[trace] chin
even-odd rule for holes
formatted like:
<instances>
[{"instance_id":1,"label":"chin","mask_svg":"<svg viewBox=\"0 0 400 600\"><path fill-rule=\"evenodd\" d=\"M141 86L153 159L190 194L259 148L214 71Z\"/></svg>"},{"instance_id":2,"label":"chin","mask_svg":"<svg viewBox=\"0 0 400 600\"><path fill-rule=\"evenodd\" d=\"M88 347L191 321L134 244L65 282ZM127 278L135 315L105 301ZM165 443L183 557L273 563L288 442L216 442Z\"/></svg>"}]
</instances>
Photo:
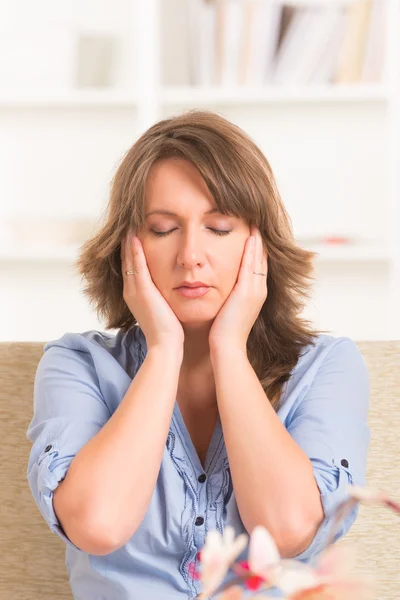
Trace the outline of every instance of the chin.
<instances>
[{"instance_id":1,"label":"chin","mask_svg":"<svg viewBox=\"0 0 400 600\"><path fill-rule=\"evenodd\" d=\"M175 311L175 313L180 322L184 326L203 327L207 325L211 325L215 318L217 313L213 311L201 309L197 310L190 309L188 310L179 310Z\"/></svg>"},{"instance_id":2,"label":"chin","mask_svg":"<svg viewBox=\"0 0 400 600\"><path fill-rule=\"evenodd\" d=\"M216 315L210 318L209 316L200 316L200 315L196 317L184 316L177 315L179 320L181 324L186 326L190 325L197 326L203 326L209 324L211 325L214 320Z\"/></svg>"},{"instance_id":3,"label":"chin","mask_svg":"<svg viewBox=\"0 0 400 600\"><path fill-rule=\"evenodd\" d=\"M213 321L191 322L181 322L182 327L186 335L190 333L190 334L202 336L207 335L207 337L212 325Z\"/></svg>"}]
</instances>

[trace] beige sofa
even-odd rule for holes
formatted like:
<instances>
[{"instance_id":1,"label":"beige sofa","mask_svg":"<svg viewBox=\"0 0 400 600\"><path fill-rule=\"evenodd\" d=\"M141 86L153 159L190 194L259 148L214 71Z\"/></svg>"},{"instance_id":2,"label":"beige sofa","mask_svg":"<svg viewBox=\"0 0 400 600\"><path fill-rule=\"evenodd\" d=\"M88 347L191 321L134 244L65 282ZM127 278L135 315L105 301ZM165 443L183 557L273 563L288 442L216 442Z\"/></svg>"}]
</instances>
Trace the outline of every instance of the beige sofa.
<instances>
[{"instance_id":1,"label":"beige sofa","mask_svg":"<svg viewBox=\"0 0 400 600\"><path fill-rule=\"evenodd\" d=\"M0 600L59 600L72 599L65 564L65 545L58 536L50 532L32 498L26 477L30 444L25 435L32 413L32 393L35 370L43 351L43 343L18 343L0 343L0 432L1 446L0 467L1 471L0 504ZM369 367L371 382L371 398L370 423L372 434L368 468L369 484L392 492L395 498L400 499L400 342L361 342L359 346ZM339 544L355 540L359 549L359 572L376 572L379 583L379 600L400 600L400 518L388 510L362 506L358 519L349 534Z\"/></svg>"}]
</instances>

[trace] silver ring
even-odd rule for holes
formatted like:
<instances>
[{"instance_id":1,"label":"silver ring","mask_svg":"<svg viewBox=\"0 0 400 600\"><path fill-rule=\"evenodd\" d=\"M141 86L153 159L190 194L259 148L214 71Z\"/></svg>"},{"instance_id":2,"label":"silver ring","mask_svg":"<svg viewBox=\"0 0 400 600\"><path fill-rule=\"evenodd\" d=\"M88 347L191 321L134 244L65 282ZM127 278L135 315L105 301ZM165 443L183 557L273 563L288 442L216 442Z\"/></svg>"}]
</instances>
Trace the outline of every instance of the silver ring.
<instances>
[{"instance_id":1,"label":"silver ring","mask_svg":"<svg viewBox=\"0 0 400 600\"><path fill-rule=\"evenodd\" d=\"M263 273L253 272L255 274L265 276L267 275L267 273Z\"/></svg>"}]
</instances>

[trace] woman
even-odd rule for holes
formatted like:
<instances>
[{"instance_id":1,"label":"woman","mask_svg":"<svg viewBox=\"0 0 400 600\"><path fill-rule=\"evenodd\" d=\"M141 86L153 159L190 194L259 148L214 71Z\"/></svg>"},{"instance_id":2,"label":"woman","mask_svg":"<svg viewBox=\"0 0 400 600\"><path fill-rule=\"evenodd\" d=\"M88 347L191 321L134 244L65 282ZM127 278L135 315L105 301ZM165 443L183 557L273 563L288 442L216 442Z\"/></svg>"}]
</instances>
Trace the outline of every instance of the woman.
<instances>
[{"instance_id":1,"label":"woman","mask_svg":"<svg viewBox=\"0 0 400 600\"><path fill-rule=\"evenodd\" d=\"M348 484L364 485L368 442L368 377L361 354L351 340L318 333L300 315L310 287L313 254L297 246L268 161L251 139L239 128L213 112L191 111L155 124L127 152L114 177L106 221L95 236L83 246L77 265L86 282L85 293L109 329L117 329L116 335L94 331L67 334L47 344L36 374L34 415L27 434L33 443L27 472L33 496L51 529L67 543L67 566L75 599L158 600L195 597L202 589L189 567L203 546L208 531L232 525L238 535L262 523L274 537L282 556L310 562L325 546L330 530L332 509L345 497ZM356 510L346 520L335 539L345 534L356 518Z\"/></svg>"}]
</instances>

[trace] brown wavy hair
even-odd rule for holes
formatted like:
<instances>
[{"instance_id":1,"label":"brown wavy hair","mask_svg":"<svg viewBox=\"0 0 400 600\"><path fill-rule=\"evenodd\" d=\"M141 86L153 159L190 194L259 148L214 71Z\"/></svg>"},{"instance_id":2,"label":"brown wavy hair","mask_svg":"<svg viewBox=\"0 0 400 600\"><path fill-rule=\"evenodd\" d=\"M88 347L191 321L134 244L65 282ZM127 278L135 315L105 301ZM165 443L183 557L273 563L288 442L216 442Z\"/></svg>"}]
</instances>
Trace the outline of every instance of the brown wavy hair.
<instances>
[{"instance_id":1,"label":"brown wavy hair","mask_svg":"<svg viewBox=\"0 0 400 600\"><path fill-rule=\"evenodd\" d=\"M145 188L148 175L155 162L160 159L179 157L191 161L200 172L220 212L243 218L249 225L254 224L258 227L268 254L267 298L250 332L247 343L248 357L272 406L277 410L283 386L297 362L304 347L314 343L313 339L317 333L300 315L311 292L314 253L297 246L294 238L290 219L283 205L270 164L253 140L241 129L213 111L201 110L190 110L178 115L161 120L149 128L124 155L112 180L109 202L97 232L81 248L79 257L75 264L85 282L83 292L95 309L99 318L105 321L105 328L125 331L138 323L123 299L123 280L121 272L121 243L130 230L137 231L145 225Z\"/></svg>"}]
</instances>

